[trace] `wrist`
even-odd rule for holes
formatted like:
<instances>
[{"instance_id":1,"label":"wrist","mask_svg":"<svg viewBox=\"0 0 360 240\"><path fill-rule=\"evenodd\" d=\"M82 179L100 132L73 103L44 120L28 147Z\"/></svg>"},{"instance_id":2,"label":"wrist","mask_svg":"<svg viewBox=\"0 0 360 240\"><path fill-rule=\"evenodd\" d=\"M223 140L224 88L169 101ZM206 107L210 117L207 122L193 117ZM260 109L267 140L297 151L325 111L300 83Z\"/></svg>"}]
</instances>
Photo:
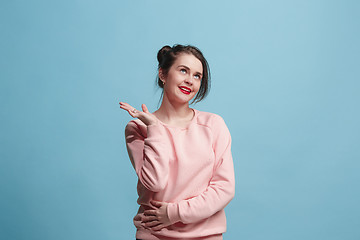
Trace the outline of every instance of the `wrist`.
<instances>
[{"instance_id":1,"label":"wrist","mask_svg":"<svg viewBox=\"0 0 360 240\"><path fill-rule=\"evenodd\" d=\"M179 213L178 204L176 203L169 203L167 207L167 213L170 223L173 224L177 222L179 222L181 221Z\"/></svg>"},{"instance_id":2,"label":"wrist","mask_svg":"<svg viewBox=\"0 0 360 240\"><path fill-rule=\"evenodd\" d=\"M155 122L151 122L146 126L155 126L159 125L159 121L153 121Z\"/></svg>"}]
</instances>

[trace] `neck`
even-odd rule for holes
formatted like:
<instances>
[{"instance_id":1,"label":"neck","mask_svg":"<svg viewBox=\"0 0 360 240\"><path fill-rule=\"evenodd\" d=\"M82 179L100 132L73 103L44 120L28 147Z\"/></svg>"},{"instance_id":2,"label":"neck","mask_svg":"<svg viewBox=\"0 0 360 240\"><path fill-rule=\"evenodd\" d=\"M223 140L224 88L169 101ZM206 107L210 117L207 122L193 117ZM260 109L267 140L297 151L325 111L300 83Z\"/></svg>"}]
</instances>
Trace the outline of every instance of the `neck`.
<instances>
[{"instance_id":1,"label":"neck","mask_svg":"<svg viewBox=\"0 0 360 240\"><path fill-rule=\"evenodd\" d=\"M164 95L160 108L156 111L156 116L160 118L164 121L166 122L170 122L175 120L187 118L192 117L193 113L189 106L189 103L185 103L183 104L171 102L167 99L166 95Z\"/></svg>"}]
</instances>

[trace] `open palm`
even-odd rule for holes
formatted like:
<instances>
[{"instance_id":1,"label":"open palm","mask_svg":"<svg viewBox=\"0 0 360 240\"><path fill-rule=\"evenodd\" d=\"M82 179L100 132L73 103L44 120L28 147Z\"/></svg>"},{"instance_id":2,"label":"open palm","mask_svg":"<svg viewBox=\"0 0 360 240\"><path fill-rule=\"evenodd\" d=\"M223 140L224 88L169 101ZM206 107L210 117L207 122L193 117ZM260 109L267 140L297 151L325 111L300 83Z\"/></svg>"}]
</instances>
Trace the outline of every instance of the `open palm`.
<instances>
[{"instance_id":1,"label":"open palm","mask_svg":"<svg viewBox=\"0 0 360 240\"><path fill-rule=\"evenodd\" d=\"M143 111L136 110L136 109L127 103L123 102L120 102L120 108L121 108L127 111L132 117L137 118L142 121L145 125L149 126L150 125L154 125L158 124L158 120L153 114L148 111L148 109L145 104L142 104L142 109Z\"/></svg>"}]
</instances>

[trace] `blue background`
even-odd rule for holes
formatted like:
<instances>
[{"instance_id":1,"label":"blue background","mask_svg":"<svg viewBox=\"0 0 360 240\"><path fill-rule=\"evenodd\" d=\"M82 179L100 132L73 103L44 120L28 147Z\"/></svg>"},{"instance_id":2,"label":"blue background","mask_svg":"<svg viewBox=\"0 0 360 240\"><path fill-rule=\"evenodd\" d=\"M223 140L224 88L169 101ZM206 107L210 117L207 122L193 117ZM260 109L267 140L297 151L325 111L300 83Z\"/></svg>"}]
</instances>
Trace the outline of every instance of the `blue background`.
<instances>
[{"instance_id":1,"label":"blue background","mask_svg":"<svg viewBox=\"0 0 360 240\"><path fill-rule=\"evenodd\" d=\"M220 114L225 119L233 138L232 149L236 174L236 196L227 208L228 230L223 239L264 240L360 239L360 173L360 128L359 98L360 82L360 1L301 0L297 1L274 0L232 1L170 1L166 0L102 1L87 0L67 1L23 1L13 0L0 2L1 51L0 56L0 114L1 119L0 150L0 238L16 240L111 239L134 239L135 229L131 221L137 210L136 176L128 158L124 142L124 127L131 117L119 108L118 101L126 101L138 108L145 102L152 112L157 109L161 91L155 87L157 62L156 53L163 45L179 43L197 45L207 58L212 72L212 88L209 96L193 108Z\"/></svg>"}]
</instances>

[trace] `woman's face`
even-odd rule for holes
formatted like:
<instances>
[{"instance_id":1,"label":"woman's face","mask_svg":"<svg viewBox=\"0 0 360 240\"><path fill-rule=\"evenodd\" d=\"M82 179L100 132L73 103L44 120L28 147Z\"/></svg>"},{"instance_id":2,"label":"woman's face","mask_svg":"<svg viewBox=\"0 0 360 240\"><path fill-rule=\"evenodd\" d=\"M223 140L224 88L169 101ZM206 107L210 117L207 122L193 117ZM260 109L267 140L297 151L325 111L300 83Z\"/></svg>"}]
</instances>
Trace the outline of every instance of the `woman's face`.
<instances>
[{"instance_id":1,"label":"woman's face","mask_svg":"<svg viewBox=\"0 0 360 240\"><path fill-rule=\"evenodd\" d=\"M167 74L163 76L161 68L159 74L160 78L164 83L164 96L166 96L168 100L172 102L183 103L188 103L192 98L196 96L201 84L203 69L201 61L191 54L183 53L178 55L174 63L170 68Z\"/></svg>"}]
</instances>

